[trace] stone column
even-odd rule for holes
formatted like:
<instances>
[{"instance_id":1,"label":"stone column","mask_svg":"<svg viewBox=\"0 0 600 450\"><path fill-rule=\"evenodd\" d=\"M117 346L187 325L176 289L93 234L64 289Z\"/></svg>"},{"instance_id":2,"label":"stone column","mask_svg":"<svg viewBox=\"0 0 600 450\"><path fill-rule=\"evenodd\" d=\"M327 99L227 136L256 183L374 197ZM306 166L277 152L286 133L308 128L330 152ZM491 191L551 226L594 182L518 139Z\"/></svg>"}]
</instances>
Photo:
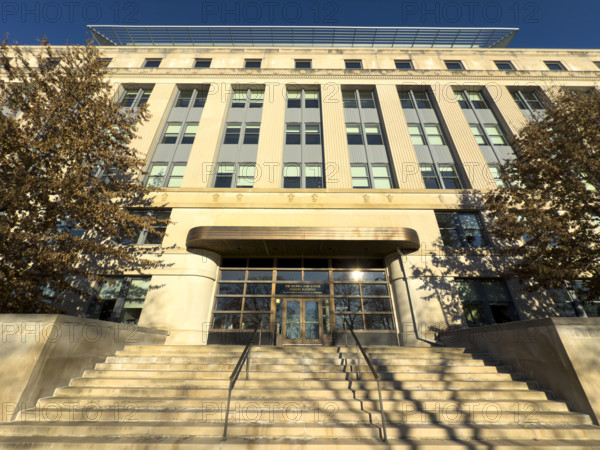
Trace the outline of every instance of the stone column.
<instances>
[{"instance_id":1,"label":"stone column","mask_svg":"<svg viewBox=\"0 0 600 450\"><path fill-rule=\"evenodd\" d=\"M401 346L417 346L421 344L417 339L415 330L406 280L406 276L400 262L401 255L397 252L386 256L385 259L386 268L388 269L389 279L392 289L394 307L396 314L400 337L399 341Z\"/></svg>"},{"instance_id":2,"label":"stone column","mask_svg":"<svg viewBox=\"0 0 600 450\"><path fill-rule=\"evenodd\" d=\"M150 288L148 292L139 322L139 326L166 330L171 332L165 343L170 344L204 345L207 341L207 332L210 324L212 307L221 257L216 253L205 250L198 250L197 253L173 254L165 258L165 267L160 274L153 276Z\"/></svg>"}]
</instances>

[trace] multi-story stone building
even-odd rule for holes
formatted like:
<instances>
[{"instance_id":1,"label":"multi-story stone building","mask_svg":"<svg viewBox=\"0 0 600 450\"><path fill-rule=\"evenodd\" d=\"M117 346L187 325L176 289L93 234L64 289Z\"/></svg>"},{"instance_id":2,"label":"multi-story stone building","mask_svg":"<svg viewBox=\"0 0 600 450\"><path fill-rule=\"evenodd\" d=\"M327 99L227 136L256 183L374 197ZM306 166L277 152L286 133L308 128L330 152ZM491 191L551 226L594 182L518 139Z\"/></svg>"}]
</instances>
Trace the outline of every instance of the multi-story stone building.
<instances>
[{"instance_id":1,"label":"multi-story stone building","mask_svg":"<svg viewBox=\"0 0 600 450\"><path fill-rule=\"evenodd\" d=\"M600 72L600 50L507 49L516 29L441 29L313 27L134 27L92 26L91 30L100 45L117 99L127 108L148 102L152 118L141 127L135 145L148 164L143 183L162 187L154 213L172 219L161 244L141 233L138 245L163 245L165 266L144 276L132 275L113 285L97 286L97 293L82 310L88 317L127 322L170 331L168 343L239 343L240 332L262 323L264 341L283 344L334 343L343 335L343 318L348 318L366 343L409 344L435 340L435 330L551 316L587 314L572 297L532 295L522 290L519 280L507 278L486 229L486 219L480 210L478 192L493 189L500 181L497 166L514 155L508 141L534 114L543 114L543 99L559 88L586 89L596 86Z\"/></svg>"}]
</instances>

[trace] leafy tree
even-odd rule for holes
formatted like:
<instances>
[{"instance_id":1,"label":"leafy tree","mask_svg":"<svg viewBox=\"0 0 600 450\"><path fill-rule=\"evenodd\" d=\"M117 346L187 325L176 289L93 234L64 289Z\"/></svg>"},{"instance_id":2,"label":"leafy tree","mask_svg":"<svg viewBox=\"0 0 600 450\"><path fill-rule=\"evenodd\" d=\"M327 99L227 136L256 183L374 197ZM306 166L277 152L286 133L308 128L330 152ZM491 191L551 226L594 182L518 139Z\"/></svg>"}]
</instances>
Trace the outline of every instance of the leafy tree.
<instances>
[{"instance_id":1,"label":"leafy tree","mask_svg":"<svg viewBox=\"0 0 600 450\"><path fill-rule=\"evenodd\" d=\"M116 102L97 48L90 43L86 46L71 46L55 51L45 42L34 50L4 44L0 48L0 110L0 312L49 312L57 309L43 298L49 291L57 295L71 293L81 295L86 291L74 281L101 278L101 274L115 274L152 266L142 249L119 243L146 228L151 233L162 234L153 227L159 223L154 218L134 213L130 208L151 206L151 189L138 182L144 163L130 144L135 135L137 124L148 119L146 104L135 110L123 108Z\"/></svg>"},{"instance_id":2,"label":"leafy tree","mask_svg":"<svg viewBox=\"0 0 600 450\"><path fill-rule=\"evenodd\" d=\"M486 194L485 202L493 221L490 231L498 240L503 253L514 258L511 269L518 278L531 281L533 289L560 287L563 282L584 279L592 292L600 292L600 172L600 91L579 92L561 90L558 96L548 103L545 114L530 122L511 142L518 157L504 166L502 172L506 185Z\"/></svg>"}]
</instances>

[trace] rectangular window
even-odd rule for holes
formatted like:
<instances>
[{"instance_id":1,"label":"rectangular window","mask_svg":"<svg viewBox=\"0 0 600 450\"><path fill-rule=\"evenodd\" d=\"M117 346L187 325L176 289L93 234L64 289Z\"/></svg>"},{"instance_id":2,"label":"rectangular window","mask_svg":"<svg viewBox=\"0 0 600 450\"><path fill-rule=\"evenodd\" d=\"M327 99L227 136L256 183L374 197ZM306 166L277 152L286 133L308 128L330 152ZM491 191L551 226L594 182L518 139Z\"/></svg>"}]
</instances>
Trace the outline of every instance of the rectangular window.
<instances>
[{"instance_id":1,"label":"rectangular window","mask_svg":"<svg viewBox=\"0 0 600 450\"><path fill-rule=\"evenodd\" d=\"M362 61L360 60L345 60L345 68L348 69L362 69Z\"/></svg>"},{"instance_id":2,"label":"rectangular window","mask_svg":"<svg viewBox=\"0 0 600 450\"><path fill-rule=\"evenodd\" d=\"M461 189L462 187L460 180L454 166L450 164L439 165L439 171L441 175L445 189Z\"/></svg>"},{"instance_id":3,"label":"rectangular window","mask_svg":"<svg viewBox=\"0 0 600 450\"><path fill-rule=\"evenodd\" d=\"M122 278L113 278L102 283L98 292L89 309L86 314L87 318L103 320L121 323L137 324L141 313L146 295L150 285L151 277L126 277Z\"/></svg>"},{"instance_id":4,"label":"rectangular window","mask_svg":"<svg viewBox=\"0 0 600 450\"><path fill-rule=\"evenodd\" d=\"M305 108L318 108L319 106L319 91L317 90L306 90L304 91L305 101Z\"/></svg>"},{"instance_id":5,"label":"rectangular window","mask_svg":"<svg viewBox=\"0 0 600 450\"><path fill-rule=\"evenodd\" d=\"M233 91L232 102L232 108L243 108L246 106L247 94L247 89L234 89Z\"/></svg>"},{"instance_id":6,"label":"rectangular window","mask_svg":"<svg viewBox=\"0 0 600 450\"><path fill-rule=\"evenodd\" d=\"M358 104L356 98L356 92L353 90L344 90L346 91L342 91L343 103L344 108L357 108Z\"/></svg>"},{"instance_id":7,"label":"rectangular window","mask_svg":"<svg viewBox=\"0 0 600 450\"><path fill-rule=\"evenodd\" d=\"M429 145L445 145L442 133L439 126L435 124L424 125L425 133L426 133Z\"/></svg>"},{"instance_id":8,"label":"rectangular window","mask_svg":"<svg viewBox=\"0 0 600 450\"><path fill-rule=\"evenodd\" d=\"M283 174L284 178L284 188L301 188L301 165L296 163L289 164L284 164Z\"/></svg>"},{"instance_id":9,"label":"rectangular window","mask_svg":"<svg viewBox=\"0 0 600 450\"><path fill-rule=\"evenodd\" d=\"M376 189L392 189L392 183L390 174L388 166L381 165L372 166L373 180L373 187Z\"/></svg>"},{"instance_id":10,"label":"rectangular window","mask_svg":"<svg viewBox=\"0 0 600 450\"><path fill-rule=\"evenodd\" d=\"M112 58L101 58L100 61L103 67L106 68L109 66L112 61Z\"/></svg>"},{"instance_id":11,"label":"rectangular window","mask_svg":"<svg viewBox=\"0 0 600 450\"><path fill-rule=\"evenodd\" d=\"M566 69L562 63L558 61L544 61L544 62L549 70L554 71L566 71Z\"/></svg>"},{"instance_id":12,"label":"rectangular window","mask_svg":"<svg viewBox=\"0 0 600 450\"><path fill-rule=\"evenodd\" d=\"M233 176L234 172L234 163L219 163L215 183L215 188L230 188L232 185Z\"/></svg>"},{"instance_id":13,"label":"rectangular window","mask_svg":"<svg viewBox=\"0 0 600 450\"><path fill-rule=\"evenodd\" d=\"M383 145L383 142L381 134L380 127L378 124L365 124L365 130L367 142L368 145Z\"/></svg>"},{"instance_id":14,"label":"rectangular window","mask_svg":"<svg viewBox=\"0 0 600 450\"><path fill-rule=\"evenodd\" d=\"M498 165L494 164L489 164L489 169L495 182L498 187L505 187L506 185L504 181L501 177L501 173L500 168Z\"/></svg>"},{"instance_id":15,"label":"rectangular window","mask_svg":"<svg viewBox=\"0 0 600 450\"><path fill-rule=\"evenodd\" d=\"M532 110L543 110L545 109L542 102L539 97L537 93L534 91L524 91L526 92L522 92L523 97L529 106Z\"/></svg>"},{"instance_id":16,"label":"rectangular window","mask_svg":"<svg viewBox=\"0 0 600 450\"><path fill-rule=\"evenodd\" d=\"M121 101L121 106L126 107L134 108L148 102L147 101L152 91L152 88L147 88L143 89L137 88L132 89L126 89L124 93L123 97Z\"/></svg>"},{"instance_id":17,"label":"rectangular window","mask_svg":"<svg viewBox=\"0 0 600 450\"><path fill-rule=\"evenodd\" d=\"M475 326L498 323L503 323L518 320L518 316L516 309L505 284L503 280L483 279L462 279L458 278L454 281L461 301L468 326Z\"/></svg>"},{"instance_id":18,"label":"rectangular window","mask_svg":"<svg viewBox=\"0 0 600 450\"><path fill-rule=\"evenodd\" d=\"M252 188L253 186L255 171L255 164L240 164L238 168L237 187L248 188Z\"/></svg>"},{"instance_id":19,"label":"rectangular window","mask_svg":"<svg viewBox=\"0 0 600 450\"><path fill-rule=\"evenodd\" d=\"M310 69L312 66L312 61L310 60L295 60L295 68L300 69Z\"/></svg>"},{"instance_id":20,"label":"rectangular window","mask_svg":"<svg viewBox=\"0 0 600 450\"><path fill-rule=\"evenodd\" d=\"M468 91L467 93L470 101L474 109L488 109L487 104L485 101L481 92L472 91Z\"/></svg>"},{"instance_id":21,"label":"rectangular window","mask_svg":"<svg viewBox=\"0 0 600 450\"><path fill-rule=\"evenodd\" d=\"M363 140L361 130L361 124L346 124L347 139L348 145L363 145Z\"/></svg>"},{"instance_id":22,"label":"rectangular window","mask_svg":"<svg viewBox=\"0 0 600 450\"><path fill-rule=\"evenodd\" d=\"M237 123L233 123L231 124L227 124L225 133L224 144L238 144L241 130L241 124Z\"/></svg>"},{"instance_id":23,"label":"rectangular window","mask_svg":"<svg viewBox=\"0 0 600 450\"><path fill-rule=\"evenodd\" d=\"M412 61L410 60L395 60L395 65L396 69L403 70L409 70L413 69Z\"/></svg>"},{"instance_id":24,"label":"rectangular window","mask_svg":"<svg viewBox=\"0 0 600 450\"><path fill-rule=\"evenodd\" d=\"M246 59L245 62L245 68L261 68L261 59Z\"/></svg>"},{"instance_id":25,"label":"rectangular window","mask_svg":"<svg viewBox=\"0 0 600 450\"><path fill-rule=\"evenodd\" d=\"M375 104L373 92L372 90L358 90L359 93L361 108L368 108L370 109L375 108Z\"/></svg>"},{"instance_id":26,"label":"rectangular window","mask_svg":"<svg viewBox=\"0 0 600 450\"><path fill-rule=\"evenodd\" d=\"M191 101L194 92L191 88L190 90L180 90L178 98L175 107L188 107Z\"/></svg>"},{"instance_id":27,"label":"rectangular window","mask_svg":"<svg viewBox=\"0 0 600 450\"><path fill-rule=\"evenodd\" d=\"M262 108L264 100L264 90L260 90L254 89L250 91L250 108Z\"/></svg>"},{"instance_id":28,"label":"rectangular window","mask_svg":"<svg viewBox=\"0 0 600 450\"><path fill-rule=\"evenodd\" d=\"M436 217L442 238L443 245L454 248L472 248L488 246L488 242L484 233L483 227L478 213L460 212L435 212Z\"/></svg>"},{"instance_id":29,"label":"rectangular window","mask_svg":"<svg viewBox=\"0 0 600 450\"><path fill-rule=\"evenodd\" d=\"M198 128L198 123L186 123L186 125L184 133L181 142L181 144L193 144Z\"/></svg>"},{"instance_id":30,"label":"rectangular window","mask_svg":"<svg viewBox=\"0 0 600 450\"><path fill-rule=\"evenodd\" d=\"M260 127L260 124L246 124L244 137L243 144L258 144Z\"/></svg>"},{"instance_id":31,"label":"rectangular window","mask_svg":"<svg viewBox=\"0 0 600 450\"><path fill-rule=\"evenodd\" d=\"M291 89L287 90L287 107L290 108L301 108L301 104L302 90L294 90Z\"/></svg>"},{"instance_id":32,"label":"rectangular window","mask_svg":"<svg viewBox=\"0 0 600 450\"><path fill-rule=\"evenodd\" d=\"M469 103L468 102L463 92L458 92L458 90L455 94L457 100L462 109L470 109Z\"/></svg>"},{"instance_id":33,"label":"rectangular window","mask_svg":"<svg viewBox=\"0 0 600 450\"><path fill-rule=\"evenodd\" d=\"M301 124L286 124L286 145L299 145L301 142Z\"/></svg>"},{"instance_id":34,"label":"rectangular window","mask_svg":"<svg viewBox=\"0 0 600 450\"><path fill-rule=\"evenodd\" d=\"M486 139L480 126L476 124L470 124L470 128L475 138L476 142L480 145L489 145Z\"/></svg>"},{"instance_id":35,"label":"rectangular window","mask_svg":"<svg viewBox=\"0 0 600 450\"><path fill-rule=\"evenodd\" d=\"M464 67L461 61L457 60L446 60L444 62L448 70L464 70Z\"/></svg>"},{"instance_id":36,"label":"rectangular window","mask_svg":"<svg viewBox=\"0 0 600 450\"><path fill-rule=\"evenodd\" d=\"M596 65L597 69L600 69L600 61L595 61L594 64Z\"/></svg>"},{"instance_id":37,"label":"rectangular window","mask_svg":"<svg viewBox=\"0 0 600 450\"><path fill-rule=\"evenodd\" d=\"M320 124L305 124L305 145L320 145L321 143Z\"/></svg>"},{"instance_id":38,"label":"rectangular window","mask_svg":"<svg viewBox=\"0 0 600 450\"><path fill-rule=\"evenodd\" d=\"M167 187L172 188L177 188L181 187L182 182L186 167L186 163L177 163L173 165L170 176L167 183Z\"/></svg>"},{"instance_id":39,"label":"rectangular window","mask_svg":"<svg viewBox=\"0 0 600 450\"><path fill-rule=\"evenodd\" d=\"M182 123L168 123L163 137L162 144L174 144L176 143L182 127Z\"/></svg>"},{"instance_id":40,"label":"rectangular window","mask_svg":"<svg viewBox=\"0 0 600 450\"><path fill-rule=\"evenodd\" d=\"M436 173L433 164L420 164L420 168L426 189L439 189L440 187Z\"/></svg>"},{"instance_id":41,"label":"rectangular window","mask_svg":"<svg viewBox=\"0 0 600 450\"><path fill-rule=\"evenodd\" d=\"M484 125L485 130L487 134L492 145L498 145L503 146L508 145L506 140L499 126L497 125Z\"/></svg>"},{"instance_id":42,"label":"rectangular window","mask_svg":"<svg viewBox=\"0 0 600 450\"><path fill-rule=\"evenodd\" d=\"M146 59L144 63L144 67L147 68L157 68L160 66L162 59L160 58L152 58L150 59Z\"/></svg>"},{"instance_id":43,"label":"rectangular window","mask_svg":"<svg viewBox=\"0 0 600 450\"><path fill-rule=\"evenodd\" d=\"M510 71L514 71L515 69L513 65L510 61L495 61L495 63L498 69L501 70Z\"/></svg>"},{"instance_id":44,"label":"rectangular window","mask_svg":"<svg viewBox=\"0 0 600 450\"><path fill-rule=\"evenodd\" d=\"M201 89L196 91L196 95L193 106L195 108L204 107L206 102L208 93L208 89Z\"/></svg>"},{"instance_id":45,"label":"rectangular window","mask_svg":"<svg viewBox=\"0 0 600 450\"><path fill-rule=\"evenodd\" d=\"M370 187L368 171L366 166L362 165L351 165L351 169L352 181L353 188L368 188Z\"/></svg>"},{"instance_id":46,"label":"rectangular window","mask_svg":"<svg viewBox=\"0 0 600 450\"><path fill-rule=\"evenodd\" d=\"M210 68L212 59L198 58L196 58L194 64L194 68Z\"/></svg>"},{"instance_id":47,"label":"rectangular window","mask_svg":"<svg viewBox=\"0 0 600 450\"><path fill-rule=\"evenodd\" d=\"M152 187L162 187L164 182L168 165L167 163L155 163L150 166L149 174L146 185Z\"/></svg>"},{"instance_id":48,"label":"rectangular window","mask_svg":"<svg viewBox=\"0 0 600 450\"><path fill-rule=\"evenodd\" d=\"M409 124L408 127L409 132L411 139L412 144L415 145L425 145L425 141L422 133L420 125L416 124Z\"/></svg>"},{"instance_id":49,"label":"rectangular window","mask_svg":"<svg viewBox=\"0 0 600 450\"><path fill-rule=\"evenodd\" d=\"M425 91L413 91L413 94L418 108L421 109L431 109L432 107L430 102L428 93Z\"/></svg>"},{"instance_id":50,"label":"rectangular window","mask_svg":"<svg viewBox=\"0 0 600 450\"><path fill-rule=\"evenodd\" d=\"M167 222L158 222L153 227L155 232L150 233L149 229L145 228L134 228L135 236L126 236L121 240L121 244L126 245L158 245L162 244L164 236L167 226ZM171 209L163 209L141 210L131 210L132 214L140 216L151 216L161 221L167 221L170 217Z\"/></svg>"},{"instance_id":51,"label":"rectangular window","mask_svg":"<svg viewBox=\"0 0 600 450\"><path fill-rule=\"evenodd\" d=\"M410 92L411 91L399 91L399 93L401 104L404 109L414 109L414 107Z\"/></svg>"},{"instance_id":52,"label":"rectangular window","mask_svg":"<svg viewBox=\"0 0 600 450\"><path fill-rule=\"evenodd\" d=\"M306 172L305 178L306 184L306 189L319 188L323 188L323 181L322 164L306 164L305 168Z\"/></svg>"}]
</instances>

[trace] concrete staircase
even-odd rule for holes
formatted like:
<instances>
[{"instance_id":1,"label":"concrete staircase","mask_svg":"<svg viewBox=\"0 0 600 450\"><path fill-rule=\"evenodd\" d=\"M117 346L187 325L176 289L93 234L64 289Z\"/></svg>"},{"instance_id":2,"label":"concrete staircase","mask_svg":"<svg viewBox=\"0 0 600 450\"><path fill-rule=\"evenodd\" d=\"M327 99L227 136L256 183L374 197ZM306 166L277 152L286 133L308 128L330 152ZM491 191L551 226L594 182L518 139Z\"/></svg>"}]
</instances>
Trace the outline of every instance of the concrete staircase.
<instances>
[{"instance_id":1,"label":"concrete staircase","mask_svg":"<svg viewBox=\"0 0 600 450\"><path fill-rule=\"evenodd\" d=\"M132 449L165 448L215 449L220 448L384 448L420 450L491 449L527 448L600 449L600 427L594 426L589 416L570 411L565 403L550 400L547 394L481 355L475 355L458 348L371 347L366 350L382 377L382 389L389 444L380 441L381 423L376 382L362 359L357 366L355 347L253 347L250 359L250 377L247 381L243 369L233 393L227 442L222 442L228 379L243 349L237 346L165 346L130 346L72 381L69 386L56 389L54 397L40 399L34 409L22 411L16 421L0 425L0 448L73 448Z\"/></svg>"}]
</instances>

